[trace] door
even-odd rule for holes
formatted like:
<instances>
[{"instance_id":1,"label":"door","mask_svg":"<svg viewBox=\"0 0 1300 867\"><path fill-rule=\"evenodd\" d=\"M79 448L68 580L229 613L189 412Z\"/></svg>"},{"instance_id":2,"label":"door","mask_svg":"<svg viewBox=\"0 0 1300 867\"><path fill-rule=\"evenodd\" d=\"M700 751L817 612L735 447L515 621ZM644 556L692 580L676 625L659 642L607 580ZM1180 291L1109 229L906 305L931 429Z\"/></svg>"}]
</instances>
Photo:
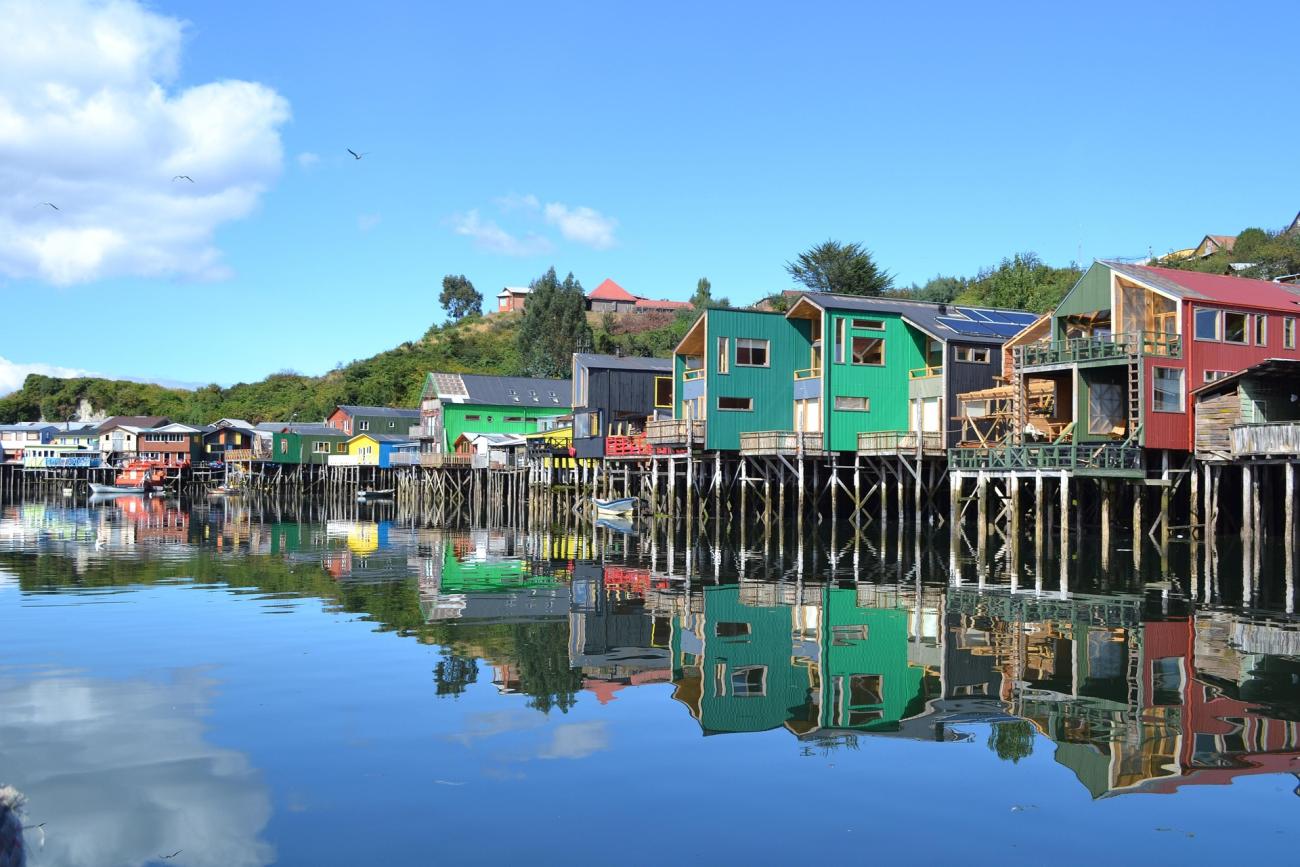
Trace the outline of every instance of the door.
<instances>
[{"instance_id":1,"label":"door","mask_svg":"<svg viewBox=\"0 0 1300 867\"><path fill-rule=\"evenodd\" d=\"M917 399L913 401L913 429L925 432L941 432L940 397Z\"/></svg>"},{"instance_id":2,"label":"door","mask_svg":"<svg viewBox=\"0 0 1300 867\"><path fill-rule=\"evenodd\" d=\"M796 431L811 433L822 433L822 416L820 408L820 399L799 399L794 402L794 422Z\"/></svg>"}]
</instances>

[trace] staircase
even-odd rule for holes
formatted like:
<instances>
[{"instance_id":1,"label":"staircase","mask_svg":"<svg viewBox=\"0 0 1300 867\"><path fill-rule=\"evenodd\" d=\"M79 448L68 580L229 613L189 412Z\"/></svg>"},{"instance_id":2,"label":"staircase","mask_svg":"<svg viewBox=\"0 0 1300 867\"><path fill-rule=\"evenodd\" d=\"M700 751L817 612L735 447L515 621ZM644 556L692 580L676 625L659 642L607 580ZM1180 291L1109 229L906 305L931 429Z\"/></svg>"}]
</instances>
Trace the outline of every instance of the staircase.
<instances>
[{"instance_id":1,"label":"staircase","mask_svg":"<svg viewBox=\"0 0 1300 867\"><path fill-rule=\"evenodd\" d=\"M1128 434L1125 445L1138 447L1141 443L1142 415L1142 388L1140 371L1141 363L1141 346L1140 341L1138 346L1130 350L1129 362L1127 366L1128 382Z\"/></svg>"}]
</instances>

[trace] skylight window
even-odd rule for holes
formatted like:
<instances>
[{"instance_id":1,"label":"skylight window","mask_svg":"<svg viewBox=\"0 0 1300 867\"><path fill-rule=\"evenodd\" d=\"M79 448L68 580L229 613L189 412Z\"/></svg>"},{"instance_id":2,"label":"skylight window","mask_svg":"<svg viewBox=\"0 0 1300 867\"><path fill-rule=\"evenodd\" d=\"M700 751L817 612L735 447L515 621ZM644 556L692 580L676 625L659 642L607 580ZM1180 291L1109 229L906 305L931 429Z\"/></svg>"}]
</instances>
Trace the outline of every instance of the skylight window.
<instances>
[{"instance_id":1,"label":"skylight window","mask_svg":"<svg viewBox=\"0 0 1300 867\"><path fill-rule=\"evenodd\" d=\"M534 402L539 402L539 398L538 393L535 389L529 389L529 395L530 399Z\"/></svg>"},{"instance_id":2,"label":"skylight window","mask_svg":"<svg viewBox=\"0 0 1300 867\"><path fill-rule=\"evenodd\" d=\"M512 388L508 389L507 393L511 400L515 402L519 402L520 398L517 390Z\"/></svg>"}]
</instances>

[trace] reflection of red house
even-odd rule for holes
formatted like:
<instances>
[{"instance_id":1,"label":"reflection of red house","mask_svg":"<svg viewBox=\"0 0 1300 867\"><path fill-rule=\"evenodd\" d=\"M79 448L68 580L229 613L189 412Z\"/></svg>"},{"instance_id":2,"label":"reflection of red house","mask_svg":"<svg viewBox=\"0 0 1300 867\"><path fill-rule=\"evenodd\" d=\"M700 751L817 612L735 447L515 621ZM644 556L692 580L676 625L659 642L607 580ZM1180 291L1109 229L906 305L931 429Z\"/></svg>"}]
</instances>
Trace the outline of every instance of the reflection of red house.
<instances>
[{"instance_id":1,"label":"reflection of red house","mask_svg":"<svg viewBox=\"0 0 1300 867\"><path fill-rule=\"evenodd\" d=\"M666 589L669 585L667 578L653 582L649 570L607 565L604 571L604 584L606 591L619 591L642 597L652 589Z\"/></svg>"},{"instance_id":2,"label":"reflection of red house","mask_svg":"<svg viewBox=\"0 0 1300 867\"><path fill-rule=\"evenodd\" d=\"M639 672L617 679L604 679L588 677L584 679L582 688L594 694L601 705L607 704L615 699L615 693L628 687L659 683L671 683L671 669L662 669Z\"/></svg>"},{"instance_id":3,"label":"reflection of red house","mask_svg":"<svg viewBox=\"0 0 1300 867\"><path fill-rule=\"evenodd\" d=\"M1181 707L1181 734L1177 757L1180 773L1146 780L1136 788L1144 791L1170 794L1185 784L1227 784L1240 775L1300 771L1300 723L1261 715L1256 704L1230 697L1208 679L1198 678L1195 663L1195 622L1191 619L1145 623L1141 674L1144 715L1164 706L1177 705Z\"/></svg>"}]
</instances>

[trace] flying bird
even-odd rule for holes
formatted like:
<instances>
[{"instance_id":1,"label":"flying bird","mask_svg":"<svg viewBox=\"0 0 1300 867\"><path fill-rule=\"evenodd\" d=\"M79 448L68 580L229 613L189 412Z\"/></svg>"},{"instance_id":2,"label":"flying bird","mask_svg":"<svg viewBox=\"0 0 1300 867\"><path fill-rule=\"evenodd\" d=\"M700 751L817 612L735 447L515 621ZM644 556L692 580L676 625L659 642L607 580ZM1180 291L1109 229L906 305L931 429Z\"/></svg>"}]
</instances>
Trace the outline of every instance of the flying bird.
<instances>
[{"instance_id":1,"label":"flying bird","mask_svg":"<svg viewBox=\"0 0 1300 867\"><path fill-rule=\"evenodd\" d=\"M346 148L349 154L351 154L356 160L360 160L364 156L368 154L369 152L358 153L349 148Z\"/></svg>"},{"instance_id":2,"label":"flying bird","mask_svg":"<svg viewBox=\"0 0 1300 867\"><path fill-rule=\"evenodd\" d=\"M60 210L57 205L50 202L40 202L36 207L43 206L47 206L55 210Z\"/></svg>"},{"instance_id":3,"label":"flying bird","mask_svg":"<svg viewBox=\"0 0 1300 867\"><path fill-rule=\"evenodd\" d=\"M183 180L194 183L193 179L187 175L178 175L173 177L172 181Z\"/></svg>"}]
</instances>

